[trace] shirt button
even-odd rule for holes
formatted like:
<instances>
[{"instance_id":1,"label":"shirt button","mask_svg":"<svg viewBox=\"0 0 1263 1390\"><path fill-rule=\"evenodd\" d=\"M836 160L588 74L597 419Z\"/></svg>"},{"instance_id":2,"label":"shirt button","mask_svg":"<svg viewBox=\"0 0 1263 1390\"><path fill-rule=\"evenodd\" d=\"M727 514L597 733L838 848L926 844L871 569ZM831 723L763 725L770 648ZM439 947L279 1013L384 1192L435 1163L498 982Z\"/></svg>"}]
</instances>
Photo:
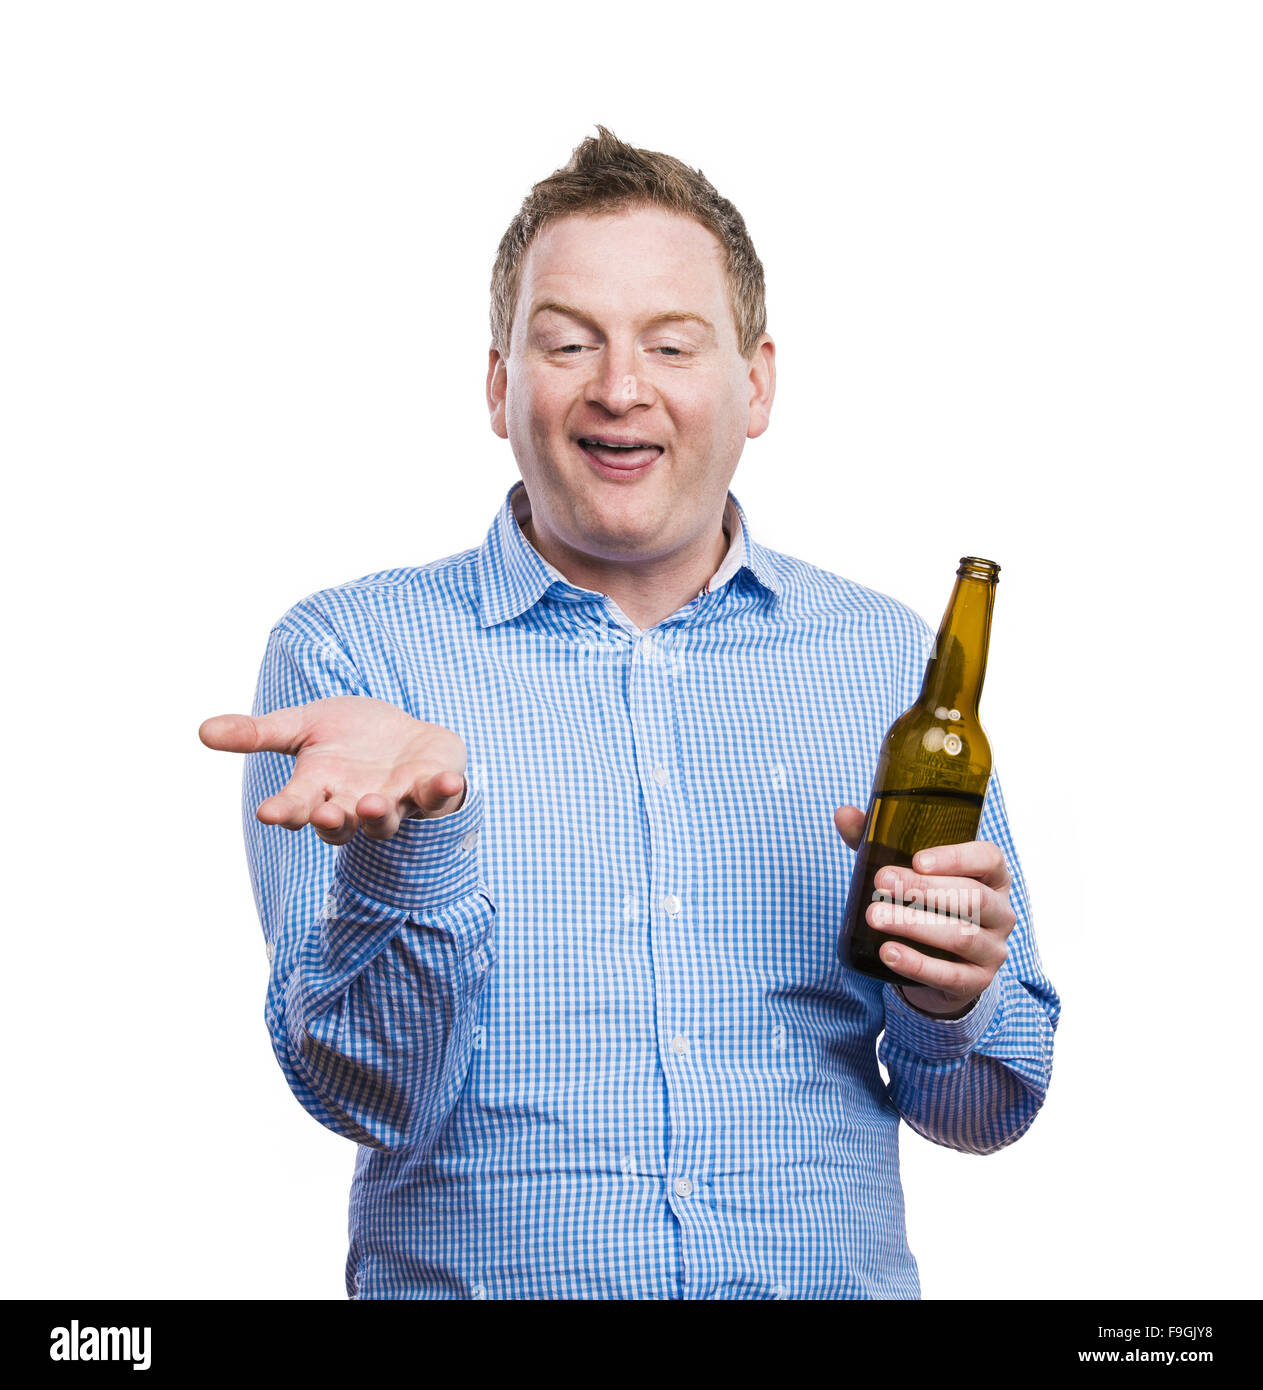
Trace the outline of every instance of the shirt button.
<instances>
[{"instance_id":1,"label":"shirt button","mask_svg":"<svg viewBox=\"0 0 1263 1390\"><path fill-rule=\"evenodd\" d=\"M271 940L266 943L266 955L269 962L273 961L274 957L274 944Z\"/></svg>"},{"instance_id":2,"label":"shirt button","mask_svg":"<svg viewBox=\"0 0 1263 1390\"><path fill-rule=\"evenodd\" d=\"M660 766L654 768L651 775L654 781L660 786L665 786L669 780L669 773L665 767Z\"/></svg>"},{"instance_id":3,"label":"shirt button","mask_svg":"<svg viewBox=\"0 0 1263 1390\"><path fill-rule=\"evenodd\" d=\"M686 1054L688 1050L688 1039L682 1035L677 1035L671 1039L670 1045L672 1052L678 1056L682 1056Z\"/></svg>"},{"instance_id":4,"label":"shirt button","mask_svg":"<svg viewBox=\"0 0 1263 1390\"><path fill-rule=\"evenodd\" d=\"M690 1180L686 1177L677 1177L673 1183L673 1190L676 1195L680 1197L688 1197L693 1192L693 1186Z\"/></svg>"},{"instance_id":5,"label":"shirt button","mask_svg":"<svg viewBox=\"0 0 1263 1390\"><path fill-rule=\"evenodd\" d=\"M479 832L476 830L470 830L462 839L460 843L461 849L467 853L472 851L478 842L478 836Z\"/></svg>"},{"instance_id":6,"label":"shirt button","mask_svg":"<svg viewBox=\"0 0 1263 1390\"><path fill-rule=\"evenodd\" d=\"M662 901L662 906L667 915L673 918L679 915L681 908L681 903L679 898L673 894L667 894Z\"/></svg>"}]
</instances>

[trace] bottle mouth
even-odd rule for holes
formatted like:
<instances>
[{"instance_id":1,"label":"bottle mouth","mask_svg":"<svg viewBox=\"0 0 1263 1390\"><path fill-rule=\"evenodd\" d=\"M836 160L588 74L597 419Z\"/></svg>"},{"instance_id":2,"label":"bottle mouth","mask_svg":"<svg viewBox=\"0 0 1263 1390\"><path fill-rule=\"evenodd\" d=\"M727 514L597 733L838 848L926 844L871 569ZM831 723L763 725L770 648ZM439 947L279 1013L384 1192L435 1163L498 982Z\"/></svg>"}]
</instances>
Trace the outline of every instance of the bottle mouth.
<instances>
[{"instance_id":1,"label":"bottle mouth","mask_svg":"<svg viewBox=\"0 0 1263 1390\"><path fill-rule=\"evenodd\" d=\"M960 558L957 576L994 581L998 580L1001 566L994 561L977 557L968 556Z\"/></svg>"}]
</instances>

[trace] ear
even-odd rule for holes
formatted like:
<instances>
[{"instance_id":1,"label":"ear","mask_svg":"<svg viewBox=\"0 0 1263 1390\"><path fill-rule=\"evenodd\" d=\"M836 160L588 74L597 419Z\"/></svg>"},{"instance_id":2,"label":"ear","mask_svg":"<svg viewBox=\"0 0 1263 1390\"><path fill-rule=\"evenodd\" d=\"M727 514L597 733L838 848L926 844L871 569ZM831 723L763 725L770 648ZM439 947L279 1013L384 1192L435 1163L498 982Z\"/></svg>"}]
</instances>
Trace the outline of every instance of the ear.
<instances>
[{"instance_id":1,"label":"ear","mask_svg":"<svg viewBox=\"0 0 1263 1390\"><path fill-rule=\"evenodd\" d=\"M506 363L496 348L492 347L489 351L489 363L486 388L491 427L496 435L504 439L508 438L505 410L507 391L507 370Z\"/></svg>"},{"instance_id":2,"label":"ear","mask_svg":"<svg viewBox=\"0 0 1263 1390\"><path fill-rule=\"evenodd\" d=\"M775 390L776 379L775 366L775 344L768 334L763 334L759 341L749 366L749 421L747 437L752 439L760 436L768 427Z\"/></svg>"}]
</instances>

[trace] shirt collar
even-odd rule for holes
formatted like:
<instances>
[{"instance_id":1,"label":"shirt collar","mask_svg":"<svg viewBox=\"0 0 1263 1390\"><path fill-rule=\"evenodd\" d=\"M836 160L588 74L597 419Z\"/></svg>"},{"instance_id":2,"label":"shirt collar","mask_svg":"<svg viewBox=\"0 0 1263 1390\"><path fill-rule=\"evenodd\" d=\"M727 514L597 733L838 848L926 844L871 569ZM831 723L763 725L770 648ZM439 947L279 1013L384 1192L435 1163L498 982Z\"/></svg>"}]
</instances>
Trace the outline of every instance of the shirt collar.
<instances>
[{"instance_id":1,"label":"shirt collar","mask_svg":"<svg viewBox=\"0 0 1263 1390\"><path fill-rule=\"evenodd\" d=\"M485 628L518 616L551 592L550 597L569 602L586 602L600 596L572 584L534 549L522 531L522 523L530 517L530 503L522 481L512 484L479 552L477 565L481 624ZM744 570L776 599L781 595L781 584L766 550L750 538L745 515L733 494L728 494L723 521L731 541L723 562L702 592L712 592Z\"/></svg>"}]
</instances>

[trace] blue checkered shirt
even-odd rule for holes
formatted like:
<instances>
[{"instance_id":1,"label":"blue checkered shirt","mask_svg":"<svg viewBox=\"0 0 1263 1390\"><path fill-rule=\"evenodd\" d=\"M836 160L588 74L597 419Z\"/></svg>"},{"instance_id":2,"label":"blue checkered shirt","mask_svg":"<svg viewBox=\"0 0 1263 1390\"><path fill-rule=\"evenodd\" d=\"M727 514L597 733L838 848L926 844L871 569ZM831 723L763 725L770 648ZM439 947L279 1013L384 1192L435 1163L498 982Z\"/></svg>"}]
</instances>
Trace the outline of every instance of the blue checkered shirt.
<instances>
[{"instance_id":1,"label":"blue checkered shirt","mask_svg":"<svg viewBox=\"0 0 1263 1390\"><path fill-rule=\"evenodd\" d=\"M1058 1001L1038 961L1023 878L994 776L978 834L1004 849L1017 919L1006 964L971 1012L952 1022L919 1014L893 989L843 968L835 950L853 859L831 821L839 804L865 805L885 729L917 697L933 633L899 602L757 544L730 495L728 559L706 590L648 631L639 631L607 596L572 585L531 547L520 526L530 503L516 483L481 546L422 567L395 569L314 594L295 605L270 632L254 713L349 693L375 697L461 734L469 750L468 796L453 815L404 823L394 840L329 846L313 833L260 825L253 811L289 779L291 759L271 753L246 758L243 815L252 879L272 966L265 1014L276 1054L295 1096L318 1121L359 1145L351 1191L347 1292L357 1298L917 1298L920 1285L906 1238L897 1146L898 1121L953 1149L985 1154L1018 1138L1032 1122L1048 1086Z\"/></svg>"}]
</instances>

